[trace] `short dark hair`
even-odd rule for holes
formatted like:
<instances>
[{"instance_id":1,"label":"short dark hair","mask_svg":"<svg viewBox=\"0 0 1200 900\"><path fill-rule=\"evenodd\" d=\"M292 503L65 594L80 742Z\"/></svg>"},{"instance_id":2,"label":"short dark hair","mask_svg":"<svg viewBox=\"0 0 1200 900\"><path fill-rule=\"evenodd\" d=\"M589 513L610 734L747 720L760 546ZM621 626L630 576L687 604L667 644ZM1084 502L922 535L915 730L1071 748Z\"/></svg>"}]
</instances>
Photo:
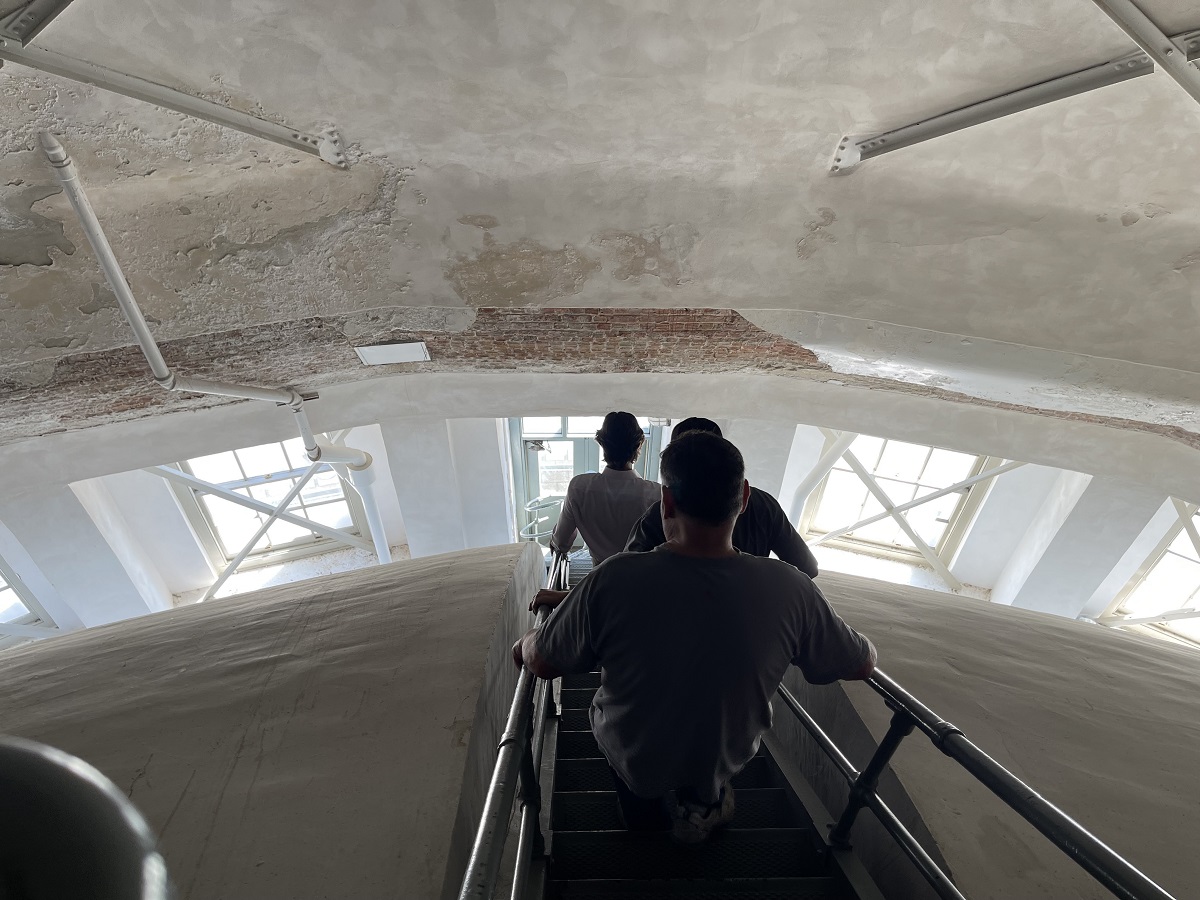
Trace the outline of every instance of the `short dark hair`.
<instances>
[{"instance_id":1,"label":"short dark hair","mask_svg":"<svg viewBox=\"0 0 1200 900\"><path fill-rule=\"evenodd\" d=\"M710 432L693 430L671 441L660 457L660 475L663 486L670 491L676 506L681 513L710 525L719 525L737 517L741 509L743 483L745 478L743 457L732 443Z\"/></svg>"},{"instance_id":2,"label":"short dark hair","mask_svg":"<svg viewBox=\"0 0 1200 900\"><path fill-rule=\"evenodd\" d=\"M605 461L610 466L624 466L636 458L637 453L645 438L643 431L635 416L625 411L614 411L607 414L600 429L596 432L595 439L602 449Z\"/></svg>"},{"instance_id":3,"label":"short dark hair","mask_svg":"<svg viewBox=\"0 0 1200 900\"><path fill-rule=\"evenodd\" d=\"M722 438L722 432L718 424L710 419L699 417L688 417L675 424L672 431L672 441L688 432L699 431L710 433Z\"/></svg>"}]
</instances>

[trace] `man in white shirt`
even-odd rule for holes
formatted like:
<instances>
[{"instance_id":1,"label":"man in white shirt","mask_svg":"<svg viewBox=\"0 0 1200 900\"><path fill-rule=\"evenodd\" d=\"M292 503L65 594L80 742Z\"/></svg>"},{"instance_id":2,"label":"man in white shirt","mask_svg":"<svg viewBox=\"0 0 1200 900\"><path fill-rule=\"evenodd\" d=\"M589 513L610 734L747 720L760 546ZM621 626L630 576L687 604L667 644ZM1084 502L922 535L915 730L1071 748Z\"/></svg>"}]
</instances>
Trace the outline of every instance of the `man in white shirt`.
<instances>
[{"instance_id":1,"label":"man in white shirt","mask_svg":"<svg viewBox=\"0 0 1200 900\"><path fill-rule=\"evenodd\" d=\"M627 412L615 411L607 414L595 438L602 449L606 467L602 472L580 474L571 480L551 541L551 548L562 553L568 553L577 533L581 533L589 549L594 566L622 550L631 530L649 507L659 500L660 486L642 478L632 469L642 447L645 436L635 416Z\"/></svg>"}]
</instances>

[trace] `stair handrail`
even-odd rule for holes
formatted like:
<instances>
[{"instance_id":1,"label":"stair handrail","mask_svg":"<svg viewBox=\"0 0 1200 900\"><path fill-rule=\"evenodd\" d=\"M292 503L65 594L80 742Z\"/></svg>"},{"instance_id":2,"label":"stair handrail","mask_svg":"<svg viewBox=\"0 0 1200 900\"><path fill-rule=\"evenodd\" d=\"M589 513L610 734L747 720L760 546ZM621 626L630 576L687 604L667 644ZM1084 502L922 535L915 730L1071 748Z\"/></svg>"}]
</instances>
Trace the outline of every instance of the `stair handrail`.
<instances>
[{"instance_id":1,"label":"stair handrail","mask_svg":"<svg viewBox=\"0 0 1200 900\"><path fill-rule=\"evenodd\" d=\"M828 838L834 847L849 847L849 833L861 808L870 809L942 900L967 900L877 793L877 782L903 739L915 729L922 731L940 751L951 757L1007 805L1023 817L1115 896L1128 900L1175 900L1169 893L968 739L961 730L932 711L878 667L865 682L882 697L893 715L888 729L868 764L860 773L789 690L781 685L777 693L851 787L846 807Z\"/></svg>"},{"instance_id":2,"label":"stair handrail","mask_svg":"<svg viewBox=\"0 0 1200 900\"><path fill-rule=\"evenodd\" d=\"M512 900L522 897L531 859L544 851L544 839L538 824L541 803L538 779L549 682L537 678L527 666L522 666L501 738L483 809L460 889L459 900L492 900L509 828L510 815L519 780L521 787L522 813L512 888ZM565 555L555 551L549 571L549 584L553 589L566 590L568 585L569 565ZM537 612L534 624L541 626L550 610L543 605Z\"/></svg>"}]
</instances>

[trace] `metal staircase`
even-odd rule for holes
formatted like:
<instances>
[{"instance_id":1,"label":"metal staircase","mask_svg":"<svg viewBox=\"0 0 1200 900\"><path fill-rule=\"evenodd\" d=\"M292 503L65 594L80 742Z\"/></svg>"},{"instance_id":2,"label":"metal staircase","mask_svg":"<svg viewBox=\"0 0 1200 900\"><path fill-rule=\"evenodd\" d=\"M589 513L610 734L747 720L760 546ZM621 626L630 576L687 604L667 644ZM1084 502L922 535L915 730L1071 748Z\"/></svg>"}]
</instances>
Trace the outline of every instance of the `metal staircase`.
<instances>
[{"instance_id":1,"label":"metal staircase","mask_svg":"<svg viewBox=\"0 0 1200 900\"><path fill-rule=\"evenodd\" d=\"M819 834L796 789L765 747L733 780L736 813L732 822L698 846L677 845L667 832L628 832L622 827L612 774L590 731L588 711L601 680L598 672L563 677L556 716L548 684L524 668L520 675L458 900L491 900L495 896L514 797L520 781L520 821L511 878L506 878L510 900L725 900L883 900L884 896L850 848L850 835L859 812L868 809L941 900L967 900L955 884L876 792L878 781L904 737L918 731L1043 834L1114 896L1128 900L1173 900L1172 896L997 762L878 668L866 682L893 713L891 725L868 763L859 771L796 698L781 685L778 698L850 787L845 807L829 835ZM550 571L549 585L561 589L577 582L590 568L590 558L556 556ZM545 621L546 609L540 609L536 622Z\"/></svg>"},{"instance_id":2,"label":"metal staircase","mask_svg":"<svg viewBox=\"0 0 1200 900\"><path fill-rule=\"evenodd\" d=\"M752 898L766 900L859 900L828 855L811 819L765 748L733 779L736 807L734 820L700 846L680 846L665 832L627 832L623 827L610 771L590 730L587 712L599 684L599 673L564 677L550 797L550 862L545 900L650 900L654 898Z\"/></svg>"}]
</instances>

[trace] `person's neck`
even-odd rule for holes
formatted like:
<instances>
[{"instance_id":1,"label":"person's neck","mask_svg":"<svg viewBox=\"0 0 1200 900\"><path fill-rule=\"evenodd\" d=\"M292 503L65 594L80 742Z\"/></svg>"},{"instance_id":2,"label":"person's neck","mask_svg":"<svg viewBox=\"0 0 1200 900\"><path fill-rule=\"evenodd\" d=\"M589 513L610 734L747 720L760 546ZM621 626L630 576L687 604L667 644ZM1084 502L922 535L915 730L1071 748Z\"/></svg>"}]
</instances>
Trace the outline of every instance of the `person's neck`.
<instances>
[{"instance_id":1,"label":"person's neck","mask_svg":"<svg viewBox=\"0 0 1200 900\"><path fill-rule=\"evenodd\" d=\"M611 465L606 462L606 468L613 471L631 471L634 467L632 462L621 465Z\"/></svg>"},{"instance_id":2,"label":"person's neck","mask_svg":"<svg viewBox=\"0 0 1200 900\"><path fill-rule=\"evenodd\" d=\"M732 527L709 526L675 519L673 527L666 543L669 550L680 555L702 558L722 558L736 556L738 552L732 544Z\"/></svg>"}]
</instances>

